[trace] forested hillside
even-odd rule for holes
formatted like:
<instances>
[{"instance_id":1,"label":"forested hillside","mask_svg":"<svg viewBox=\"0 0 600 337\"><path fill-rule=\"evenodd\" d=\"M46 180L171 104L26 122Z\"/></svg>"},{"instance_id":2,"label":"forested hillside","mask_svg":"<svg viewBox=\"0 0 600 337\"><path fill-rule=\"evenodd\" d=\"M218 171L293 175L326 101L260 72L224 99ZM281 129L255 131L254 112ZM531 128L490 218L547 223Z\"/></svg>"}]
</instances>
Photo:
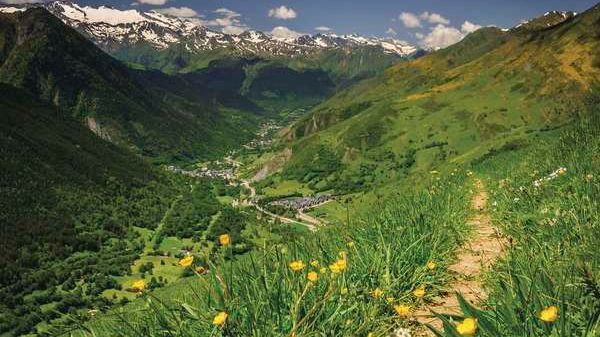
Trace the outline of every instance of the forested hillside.
<instances>
[{"instance_id":1,"label":"forested hillside","mask_svg":"<svg viewBox=\"0 0 600 337\"><path fill-rule=\"evenodd\" d=\"M131 153L99 138L73 118L35 98L20 89L2 84L0 88L0 108L3 120L0 135L2 160L1 207L0 270L0 295L1 299L0 332L13 330L25 333L40 321L49 319L74 308L105 305L104 300L98 296L106 287L112 287L110 276L126 273L137 252L137 234L131 231L132 226L151 228L157 225L177 191L172 183L161 173ZM57 303L55 312L42 313L39 307L52 302ZM69 292L77 287L79 292Z\"/></svg>"}]
</instances>

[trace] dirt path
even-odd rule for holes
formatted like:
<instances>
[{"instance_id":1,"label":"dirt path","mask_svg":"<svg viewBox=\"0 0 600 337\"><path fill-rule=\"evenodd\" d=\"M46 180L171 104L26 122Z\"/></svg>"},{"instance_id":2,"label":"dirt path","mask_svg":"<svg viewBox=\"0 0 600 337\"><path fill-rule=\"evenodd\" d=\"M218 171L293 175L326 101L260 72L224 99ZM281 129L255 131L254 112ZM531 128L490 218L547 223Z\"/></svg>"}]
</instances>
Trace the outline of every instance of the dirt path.
<instances>
[{"instance_id":1,"label":"dirt path","mask_svg":"<svg viewBox=\"0 0 600 337\"><path fill-rule=\"evenodd\" d=\"M477 191L472 200L472 208L477 212L469 220L469 224L473 227L474 233L457 252L457 262L448 268L457 278L447 286L447 293L437 301L422 308L415 313L415 317L420 324L430 324L438 330L442 330L442 322L433 315L432 311L443 314L462 314L455 293L460 292L468 302L476 304L487 298L487 294L482 287L481 279L482 273L489 269L493 263L503 252L505 245L492 223L491 219L486 210L488 196L482 181L478 179L475 184ZM424 328L423 336L435 336L429 329Z\"/></svg>"}]
</instances>

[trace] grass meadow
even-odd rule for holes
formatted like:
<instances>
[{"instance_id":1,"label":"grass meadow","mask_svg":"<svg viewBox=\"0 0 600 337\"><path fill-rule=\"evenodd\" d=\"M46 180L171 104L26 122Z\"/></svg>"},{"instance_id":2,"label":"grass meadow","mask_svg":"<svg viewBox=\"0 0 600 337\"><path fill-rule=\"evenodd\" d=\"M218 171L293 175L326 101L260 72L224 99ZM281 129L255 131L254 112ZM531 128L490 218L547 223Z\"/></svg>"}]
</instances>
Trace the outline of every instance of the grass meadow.
<instances>
[{"instance_id":1,"label":"grass meadow","mask_svg":"<svg viewBox=\"0 0 600 337\"><path fill-rule=\"evenodd\" d=\"M230 246L221 247L214 262L209 264L208 272L187 278L151 293L141 295L138 300L83 325L77 335L94 336L367 336L385 336L395 329L415 327L410 318L412 310L431 298L437 296L449 277L446 268L453 260L453 252L463 241L468 230L465 220L468 216L471 195L465 185L466 174L457 174L434 182L427 189L397 196L369 214L341 226L326 228L283 245L270 245L268 241L261 247L242 257L231 258ZM205 262L195 258L194 264Z\"/></svg>"}]
</instances>

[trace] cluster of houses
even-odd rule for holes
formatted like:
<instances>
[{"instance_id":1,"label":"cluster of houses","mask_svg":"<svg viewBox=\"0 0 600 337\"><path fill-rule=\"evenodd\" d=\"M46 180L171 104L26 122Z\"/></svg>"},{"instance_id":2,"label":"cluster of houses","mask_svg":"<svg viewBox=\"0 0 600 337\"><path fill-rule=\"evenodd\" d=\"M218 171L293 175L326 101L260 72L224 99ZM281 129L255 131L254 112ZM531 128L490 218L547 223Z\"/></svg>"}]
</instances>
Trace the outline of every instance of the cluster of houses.
<instances>
[{"instance_id":1,"label":"cluster of houses","mask_svg":"<svg viewBox=\"0 0 600 337\"><path fill-rule=\"evenodd\" d=\"M293 198L283 199L274 201L270 203L271 205L282 206L289 209L297 210L301 210L313 207L320 204L324 203L332 199L332 196L328 195L320 195L314 196Z\"/></svg>"},{"instance_id":2,"label":"cluster of houses","mask_svg":"<svg viewBox=\"0 0 600 337\"><path fill-rule=\"evenodd\" d=\"M171 165L166 167L168 171L185 175L193 177L201 177L218 178L223 179L227 181L233 181L236 177L234 168L225 168L211 169L207 167L203 167L198 169L192 170L185 170Z\"/></svg>"},{"instance_id":3,"label":"cluster of houses","mask_svg":"<svg viewBox=\"0 0 600 337\"><path fill-rule=\"evenodd\" d=\"M275 132L281 129L281 125L280 127L275 121L271 120L265 123L264 123L256 134L256 138L248 143L243 145L244 148L251 150L270 147L273 143L273 137L270 136Z\"/></svg>"}]
</instances>

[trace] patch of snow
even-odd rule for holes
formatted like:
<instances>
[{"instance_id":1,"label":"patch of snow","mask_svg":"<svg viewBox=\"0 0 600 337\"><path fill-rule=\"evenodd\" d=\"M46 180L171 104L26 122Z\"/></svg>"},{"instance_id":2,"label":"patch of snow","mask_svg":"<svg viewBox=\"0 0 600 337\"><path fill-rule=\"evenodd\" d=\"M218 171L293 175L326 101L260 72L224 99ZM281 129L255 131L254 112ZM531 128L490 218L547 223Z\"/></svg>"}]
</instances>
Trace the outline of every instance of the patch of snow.
<instances>
[{"instance_id":1,"label":"patch of snow","mask_svg":"<svg viewBox=\"0 0 600 337\"><path fill-rule=\"evenodd\" d=\"M11 14L10 13L22 12L26 10L26 8L7 7L0 7L0 12L5 13Z\"/></svg>"}]
</instances>

